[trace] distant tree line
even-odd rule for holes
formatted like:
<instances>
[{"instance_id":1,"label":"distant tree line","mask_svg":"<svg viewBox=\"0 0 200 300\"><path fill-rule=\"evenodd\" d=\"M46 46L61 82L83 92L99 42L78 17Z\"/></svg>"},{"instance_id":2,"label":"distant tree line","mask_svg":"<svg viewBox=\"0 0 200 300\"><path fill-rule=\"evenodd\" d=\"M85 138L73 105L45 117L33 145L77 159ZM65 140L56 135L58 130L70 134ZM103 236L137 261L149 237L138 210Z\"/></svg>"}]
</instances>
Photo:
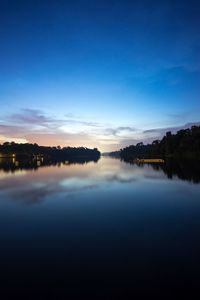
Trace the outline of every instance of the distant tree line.
<instances>
[{"instance_id":1,"label":"distant tree line","mask_svg":"<svg viewBox=\"0 0 200 300\"><path fill-rule=\"evenodd\" d=\"M61 159L80 158L90 158L95 159L100 157L100 153L97 148L91 149L83 147L65 147L61 148L60 146L54 147L39 146L38 144L32 144L28 143L20 144L13 142L5 142L4 144L0 145L0 156L10 157L13 156L20 158L30 158L39 157L41 156L45 158L54 159L58 159L63 160Z\"/></svg>"},{"instance_id":2,"label":"distant tree line","mask_svg":"<svg viewBox=\"0 0 200 300\"><path fill-rule=\"evenodd\" d=\"M102 156L111 156L115 158L120 158L120 151L115 151L111 152L106 152L102 153Z\"/></svg>"},{"instance_id":3,"label":"distant tree line","mask_svg":"<svg viewBox=\"0 0 200 300\"><path fill-rule=\"evenodd\" d=\"M145 145L141 142L136 145L130 145L130 146L120 150L119 152L113 152L114 156L117 156L117 153L122 159L129 160L139 158L177 158L200 159L200 126L193 126L189 129L181 130L176 133L177 134L172 134L169 130L166 134L161 140L156 140L149 144Z\"/></svg>"}]
</instances>

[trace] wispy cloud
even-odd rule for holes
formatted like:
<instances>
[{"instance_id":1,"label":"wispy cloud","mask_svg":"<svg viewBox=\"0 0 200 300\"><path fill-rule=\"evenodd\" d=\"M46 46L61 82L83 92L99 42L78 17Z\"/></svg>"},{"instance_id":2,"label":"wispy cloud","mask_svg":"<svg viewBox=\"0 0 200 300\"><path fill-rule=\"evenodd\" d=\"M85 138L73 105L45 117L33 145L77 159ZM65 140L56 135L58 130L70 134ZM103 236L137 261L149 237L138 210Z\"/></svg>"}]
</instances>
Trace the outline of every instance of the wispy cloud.
<instances>
[{"instance_id":1,"label":"wispy cloud","mask_svg":"<svg viewBox=\"0 0 200 300\"><path fill-rule=\"evenodd\" d=\"M85 132L84 126L91 127L100 127L100 124L93 122L87 122L83 120L69 119L65 118L61 119L45 114L42 110L27 109L23 109L18 113L12 114L1 118L0 128L1 142L5 141L12 140L17 142L19 139L23 139L23 141L36 142L42 145L75 145L83 145L88 146L95 145L93 138L90 134ZM72 132L69 126L73 127L75 125L79 126L77 132Z\"/></svg>"},{"instance_id":2,"label":"wispy cloud","mask_svg":"<svg viewBox=\"0 0 200 300\"><path fill-rule=\"evenodd\" d=\"M101 127L101 125L100 124L96 122L92 122L81 120L77 118L72 114L66 114L64 118L63 119L59 119L55 117L49 116L47 116L44 112L40 110L30 109L23 109L18 113L16 113L11 115L6 118L8 122L15 122L15 123L28 125L39 126L47 128L58 128L64 125L70 125L68 124L75 125L82 125L90 127Z\"/></svg>"},{"instance_id":3,"label":"wispy cloud","mask_svg":"<svg viewBox=\"0 0 200 300\"><path fill-rule=\"evenodd\" d=\"M11 115L6 118L5 117L5 121L12 122L16 122L14 123L22 125L21 124L29 126L34 126L52 129L53 128L58 128L62 126L64 124L65 120L58 119L54 117L48 116L42 111L41 110L27 109L23 109L18 113L16 113Z\"/></svg>"},{"instance_id":4,"label":"wispy cloud","mask_svg":"<svg viewBox=\"0 0 200 300\"><path fill-rule=\"evenodd\" d=\"M38 110L30 109L22 109L21 112L13 114L12 115L8 117L8 120L16 121L16 122L28 124L34 124L46 126L46 124L51 123L52 121L54 122L55 120L45 116L42 111Z\"/></svg>"},{"instance_id":5,"label":"wispy cloud","mask_svg":"<svg viewBox=\"0 0 200 300\"><path fill-rule=\"evenodd\" d=\"M158 128L154 128L146 130L145 130L142 132L146 135L152 134L156 137L162 137L166 132L171 131L172 133L176 133L178 131L182 129L186 129L196 125L197 126L199 126L200 124L200 122L193 122L189 123L186 123L186 124L182 126L172 127Z\"/></svg>"},{"instance_id":6,"label":"wispy cloud","mask_svg":"<svg viewBox=\"0 0 200 300\"><path fill-rule=\"evenodd\" d=\"M91 127L101 127L102 125L96 122L90 122L73 119L69 119L71 120L64 120L65 125L66 124L70 124L74 125L73 124L86 126Z\"/></svg>"},{"instance_id":7,"label":"wispy cloud","mask_svg":"<svg viewBox=\"0 0 200 300\"><path fill-rule=\"evenodd\" d=\"M110 128L106 128L106 130L105 130L107 134L115 136L117 136L121 133L127 132L131 133L136 131L136 128L127 126L120 126L122 127Z\"/></svg>"}]
</instances>

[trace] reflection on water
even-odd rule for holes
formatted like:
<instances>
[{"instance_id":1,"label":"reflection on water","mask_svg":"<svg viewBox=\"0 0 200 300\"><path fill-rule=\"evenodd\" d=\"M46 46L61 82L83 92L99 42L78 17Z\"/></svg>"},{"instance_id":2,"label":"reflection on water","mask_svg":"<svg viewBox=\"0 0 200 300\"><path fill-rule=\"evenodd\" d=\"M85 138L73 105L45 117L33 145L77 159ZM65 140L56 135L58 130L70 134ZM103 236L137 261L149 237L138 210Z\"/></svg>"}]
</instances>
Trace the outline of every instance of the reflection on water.
<instances>
[{"instance_id":1,"label":"reflection on water","mask_svg":"<svg viewBox=\"0 0 200 300\"><path fill-rule=\"evenodd\" d=\"M133 163L129 161L125 162L134 166L134 165L140 168L147 166L152 169L156 171L163 171L163 173L167 175L168 178L172 179L176 177L183 180L187 180L196 183L200 183L200 163L197 161L190 161L166 160L165 164L161 163L155 163L141 164ZM19 171L21 172L27 170L36 170L41 167L54 166L58 167L65 166L73 165L77 164L82 165L86 164L90 162L98 162L99 159L93 160L86 158L80 158L75 160L71 159L66 161L50 160L44 160L43 158L40 160L16 160L16 158L8 159L0 158L0 171L7 172L11 172L13 173ZM112 158L114 163L114 159L115 161L114 165L118 159ZM117 173L116 177L119 175Z\"/></svg>"},{"instance_id":2,"label":"reflection on water","mask_svg":"<svg viewBox=\"0 0 200 300\"><path fill-rule=\"evenodd\" d=\"M76 158L75 160L71 158L67 160L63 161L64 160L56 160L44 159L43 157L40 159L31 159L33 160L27 159L19 160L15 158L0 158L0 170L2 170L5 172L14 172L20 170L36 170L40 167L49 166L59 166L63 165L80 164L85 164L92 161L94 162L98 162L99 158L95 159L91 159L86 157L82 158Z\"/></svg>"},{"instance_id":3,"label":"reflection on water","mask_svg":"<svg viewBox=\"0 0 200 300\"><path fill-rule=\"evenodd\" d=\"M200 196L199 171L198 166L174 162L168 162L164 165L139 165L126 163L119 160L105 157L96 162L92 161L60 162L41 161L39 166L37 162L0 161L0 263L3 276L0 282L0 288L16 289L25 288L35 291L40 288L47 289L55 288L57 292L64 290L70 295L70 299L83 299L84 292L88 291L92 299L126 299L128 294L135 295L139 293L148 296L155 292L163 296L163 290L169 300L174 294L174 288L179 294L186 288L195 290L199 286L200 262L199 256L200 250L199 234L200 230Z\"/></svg>"},{"instance_id":4,"label":"reflection on water","mask_svg":"<svg viewBox=\"0 0 200 300\"><path fill-rule=\"evenodd\" d=\"M161 170L166 174L168 178L173 179L174 177L178 177L179 179L186 180L190 181L194 183L200 183L200 161L190 160L184 160L186 161L167 159L164 164L162 163L149 163L148 165L154 169L155 171L159 171ZM145 165L141 164L137 164L139 167L143 167ZM129 161L126 162L133 165L136 163L133 163Z\"/></svg>"}]
</instances>

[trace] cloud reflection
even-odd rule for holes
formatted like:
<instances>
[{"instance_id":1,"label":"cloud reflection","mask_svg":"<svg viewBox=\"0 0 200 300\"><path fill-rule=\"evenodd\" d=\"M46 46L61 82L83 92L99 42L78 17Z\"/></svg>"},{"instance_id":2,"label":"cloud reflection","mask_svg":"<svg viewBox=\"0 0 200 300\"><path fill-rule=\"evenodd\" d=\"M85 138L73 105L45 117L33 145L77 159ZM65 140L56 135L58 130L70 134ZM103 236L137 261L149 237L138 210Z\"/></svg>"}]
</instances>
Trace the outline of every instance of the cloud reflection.
<instances>
[{"instance_id":1,"label":"cloud reflection","mask_svg":"<svg viewBox=\"0 0 200 300\"><path fill-rule=\"evenodd\" d=\"M24 173L21 173L21 176L17 176L18 173L12 173L12 176L1 176L1 174L6 174L1 170L0 177L0 194L5 196L11 200L21 202L19 203L33 204L39 203L55 195L65 199L72 196L80 193L82 194L92 189L99 189L102 185L110 188L113 183L118 183L122 184L136 182L141 175L140 170L133 172L129 166L123 170L120 160L113 164L113 159L102 159L100 163L90 163L82 165L77 164L48 166L44 168L39 168L37 172L29 170Z\"/></svg>"},{"instance_id":2,"label":"cloud reflection","mask_svg":"<svg viewBox=\"0 0 200 300\"><path fill-rule=\"evenodd\" d=\"M15 173L10 173L0 170L0 196L2 200L4 199L14 201L23 204L37 204L52 199L52 201L59 201L79 197L92 190L97 190L103 188L107 190L111 189L112 187L119 188L126 184L131 188L135 187L146 182L152 182L154 183L174 178L177 180L178 177L183 180L193 181L197 183L200 182L200 177L198 175L199 169L184 165L180 166L173 163L168 163L163 166L157 165L144 165L140 166L123 162L122 161L110 158L103 158L97 163L92 162L85 164L62 164L37 168L37 172L34 170L28 170Z\"/></svg>"}]
</instances>

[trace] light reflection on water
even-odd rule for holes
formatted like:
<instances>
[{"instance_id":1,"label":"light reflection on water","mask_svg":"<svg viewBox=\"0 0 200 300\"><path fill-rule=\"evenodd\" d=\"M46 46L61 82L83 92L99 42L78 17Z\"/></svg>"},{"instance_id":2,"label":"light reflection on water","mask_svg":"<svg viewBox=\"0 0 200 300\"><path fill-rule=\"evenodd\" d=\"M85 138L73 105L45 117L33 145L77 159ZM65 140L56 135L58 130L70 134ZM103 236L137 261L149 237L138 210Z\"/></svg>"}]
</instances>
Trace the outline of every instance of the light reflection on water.
<instances>
[{"instance_id":1,"label":"light reflection on water","mask_svg":"<svg viewBox=\"0 0 200 300\"><path fill-rule=\"evenodd\" d=\"M194 287L197 282L200 269L199 259L200 247L199 237L200 227L200 184L196 183L198 178L197 174L188 176L183 172L166 169L149 165L137 166L114 159L105 157L96 162L89 162L82 164L59 164L44 166L39 168L11 169L7 166L0 169L0 238L1 242L0 257L1 268L4 275L0 284L9 287L23 286L32 287L68 287L79 286L78 291L89 282L90 289L98 290L100 294L104 291L123 293L129 291L145 290L149 293L160 288L170 294L171 289L175 286L179 289L185 281L189 287L191 283ZM97 286L101 280L101 289Z\"/></svg>"},{"instance_id":2,"label":"light reflection on water","mask_svg":"<svg viewBox=\"0 0 200 300\"><path fill-rule=\"evenodd\" d=\"M114 160L110 158L102 158L99 163L89 162L86 164L71 164L69 165L61 164L54 166L47 166L39 168L36 170L15 170L11 172L0 171L0 193L6 193L6 198L8 198L15 201L20 200L25 203L33 203L42 200L53 194L60 194L64 197L69 194L81 192L81 194L89 189L108 188L118 185L118 189L122 184L132 184L132 188L137 181L137 185L145 181L158 180L166 180L166 175L160 170L155 172L151 166L146 165L142 167L138 167L137 165L129 165L119 160Z\"/></svg>"}]
</instances>

